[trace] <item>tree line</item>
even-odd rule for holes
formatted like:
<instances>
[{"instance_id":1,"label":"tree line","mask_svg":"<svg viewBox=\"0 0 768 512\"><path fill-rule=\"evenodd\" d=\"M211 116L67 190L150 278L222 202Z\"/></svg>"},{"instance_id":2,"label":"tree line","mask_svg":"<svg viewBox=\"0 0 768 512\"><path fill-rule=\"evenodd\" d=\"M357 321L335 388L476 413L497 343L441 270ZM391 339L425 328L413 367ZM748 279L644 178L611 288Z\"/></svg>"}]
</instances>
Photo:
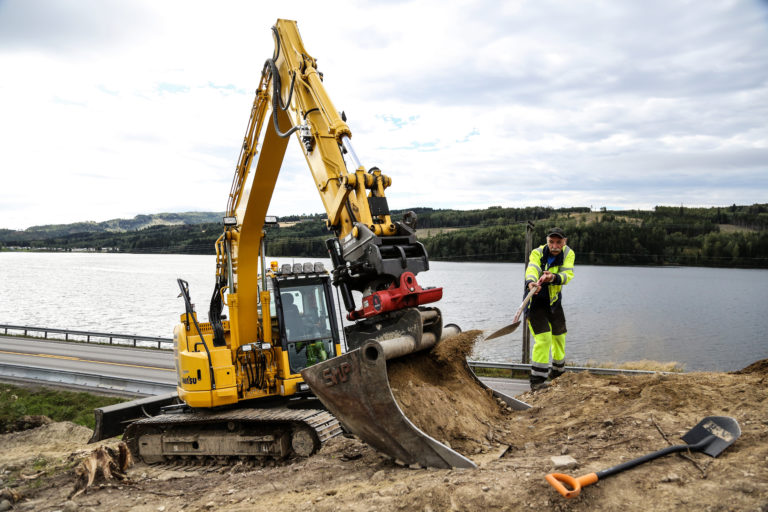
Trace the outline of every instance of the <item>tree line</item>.
<instances>
[{"instance_id":1,"label":"tree line","mask_svg":"<svg viewBox=\"0 0 768 512\"><path fill-rule=\"evenodd\" d=\"M526 225L533 223L533 245L544 244L547 229L555 225L564 229L569 237L569 246L575 250L580 264L611 265L681 265L768 268L768 204L719 208L656 207L652 210L593 211L584 207L555 209L546 207L511 208L494 207L469 211L423 208L412 210L418 215L417 233L432 260L508 262L523 262L525 257ZM127 232L77 233L36 239L14 240L7 234L0 242L1 246L37 250L89 250L144 253L213 254L215 241L224 229L218 222L192 225L158 226ZM333 235L326 229L323 215L291 216L292 226L267 226L267 251L270 256L327 257L325 240ZM393 219L400 220L406 211L393 211Z\"/></svg>"}]
</instances>

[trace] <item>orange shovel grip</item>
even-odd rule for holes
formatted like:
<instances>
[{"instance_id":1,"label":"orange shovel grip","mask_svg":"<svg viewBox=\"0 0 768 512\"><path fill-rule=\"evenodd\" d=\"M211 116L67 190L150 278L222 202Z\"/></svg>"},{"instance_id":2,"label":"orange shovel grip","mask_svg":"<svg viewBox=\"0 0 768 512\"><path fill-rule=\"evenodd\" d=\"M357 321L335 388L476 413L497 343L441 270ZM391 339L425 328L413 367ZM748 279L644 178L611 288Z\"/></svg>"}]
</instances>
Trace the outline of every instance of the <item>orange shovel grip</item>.
<instances>
[{"instance_id":1,"label":"orange shovel grip","mask_svg":"<svg viewBox=\"0 0 768 512\"><path fill-rule=\"evenodd\" d=\"M572 498L576 497L580 494L581 488L592 484L598 481L598 477L596 473L591 473L577 478L561 473L552 473L545 476L545 478L560 494L566 498ZM567 489L566 485L570 487L572 489Z\"/></svg>"}]
</instances>

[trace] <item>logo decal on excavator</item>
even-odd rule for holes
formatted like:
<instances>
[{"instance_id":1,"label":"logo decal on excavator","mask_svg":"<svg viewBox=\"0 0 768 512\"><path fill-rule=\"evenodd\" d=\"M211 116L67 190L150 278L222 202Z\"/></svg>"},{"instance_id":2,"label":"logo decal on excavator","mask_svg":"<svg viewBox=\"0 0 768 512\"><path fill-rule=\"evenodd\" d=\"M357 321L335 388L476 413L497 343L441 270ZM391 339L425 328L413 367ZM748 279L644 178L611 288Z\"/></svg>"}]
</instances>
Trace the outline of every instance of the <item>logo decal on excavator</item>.
<instances>
[{"instance_id":1,"label":"logo decal on excavator","mask_svg":"<svg viewBox=\"0 0 768 512\"><path fill-rule=\"evenodd\" d=\"M346 382L348 379L348 375L352 368L351 364L348 362L344 362L337 366L332 366L324 370L322 374L326 386L333 386L337 384Z\"/></svg>"},{"instance_id":2,"label":"logo decal on excavator","mask_svg":"<svg viewBox=\"0 0 768 512\"><path fill-rule=\"evenodd\" d=\"M187 376L182 379L182 383L185 384L195 384L197 383L197 379L196 378Z\"/></svg>"}]
</instances>

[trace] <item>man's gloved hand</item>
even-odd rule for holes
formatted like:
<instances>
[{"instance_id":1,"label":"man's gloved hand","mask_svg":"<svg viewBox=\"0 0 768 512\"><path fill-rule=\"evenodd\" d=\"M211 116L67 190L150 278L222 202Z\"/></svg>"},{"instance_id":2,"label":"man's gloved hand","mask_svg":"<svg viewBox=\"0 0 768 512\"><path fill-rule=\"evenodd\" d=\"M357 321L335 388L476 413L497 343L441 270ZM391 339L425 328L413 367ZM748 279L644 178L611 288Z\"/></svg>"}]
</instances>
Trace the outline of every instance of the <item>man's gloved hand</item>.
<instances>
[{"instance_id":1,"label":"man's gloved hand","mask_svg":"<svg viewBox=\"0 0 768 512\"><path fill-rule=\"evenodd\" d=\"M548 271L544 271L537 283L538 287L545 283L548 283L554 281L556 275Z\"/></svg>"}]
</instances>

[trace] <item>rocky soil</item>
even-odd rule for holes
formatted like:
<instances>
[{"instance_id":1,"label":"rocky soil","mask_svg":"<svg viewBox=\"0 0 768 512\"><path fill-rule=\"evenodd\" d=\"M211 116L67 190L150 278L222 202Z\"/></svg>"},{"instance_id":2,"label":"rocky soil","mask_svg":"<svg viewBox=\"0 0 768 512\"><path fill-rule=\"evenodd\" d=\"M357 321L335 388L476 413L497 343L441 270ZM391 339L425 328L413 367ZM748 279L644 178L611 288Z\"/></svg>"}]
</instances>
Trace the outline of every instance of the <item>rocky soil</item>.
<instances>
[{"instance_id":1,"label":"rocky soil","mask_svg":"<svg viewBox=\"0 0 768 512\"><path fill-rule=\"evenodd\" d=\"M94 446L86 444L90 430L68 423L55 423L0 436L0 501L0 509L47 511L250 511L386 511L399 510L436 511L459 510L652 511L675 510L720 511L768 511L768 360L760 361L737 373L693 373L603 377L582 373L566 373L547 390L517 397L534 406L525 412L512 411L501 406L461 370L463 356L472 346L469 338L440 343L440 351L390 365L390 381L401 409L421 428L479 464L476 470L444 470L403 468L354 438L338 437L328 442L316 456L269 467L232 466L201 468L150 466L139 463L128 470L128 481L98 484L73 500L68 499L74 488L74 467ZM566 501L543 478L554 469L553 457L566 455L575 459L575 467L556 470L576 476L604 469L673 444L682 444L680 437L704 418L712 415L731 416L739 422L742 436L716 459L700 453L670 455L584 488L579 497Z\"/></svg>"}]
</instances>

